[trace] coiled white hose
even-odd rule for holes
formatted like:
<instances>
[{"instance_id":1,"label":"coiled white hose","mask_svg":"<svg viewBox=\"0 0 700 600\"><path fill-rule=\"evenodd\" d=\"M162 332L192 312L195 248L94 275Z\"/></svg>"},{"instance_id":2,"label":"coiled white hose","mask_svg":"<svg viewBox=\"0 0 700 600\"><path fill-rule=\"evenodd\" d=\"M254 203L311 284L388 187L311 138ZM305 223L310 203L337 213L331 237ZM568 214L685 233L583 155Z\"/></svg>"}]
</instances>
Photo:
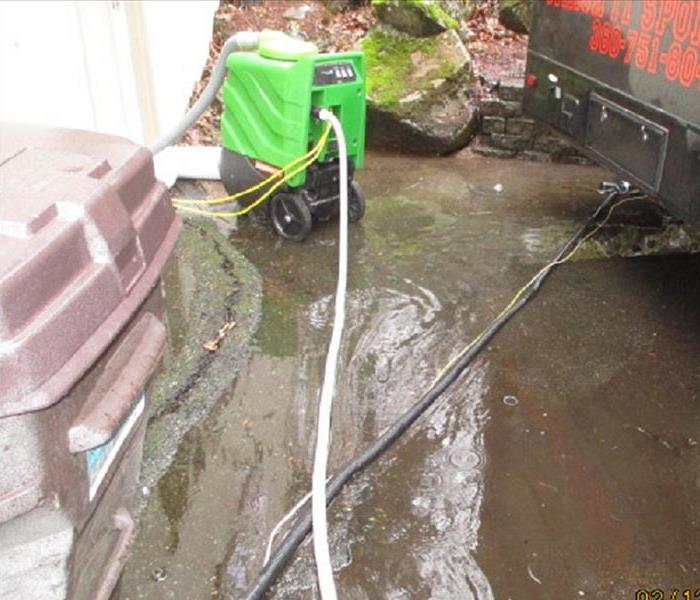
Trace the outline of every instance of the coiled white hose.
<instances>
[{"instance_id":1,"label":"coiled white hose","mask_svg":"<svg viewBox=\"0 0 700 600\"><path fill-rule=\"evenodd\" d=\"M348 182L347 151L345 139L341 124L332 112L322 109L319 113L319 118L330 123L336 136L339 156L340 204L338 259L338 273L332 334L326 358L325 370L318 411L317 433L312 480L312 505L313 545L320 593L323 600L336 600L337 596L329 550L326 510L327 506L326 485L328 459L330 448L330 436L333 396L335 388L337 365L344 325L347 281L348 233Z\"/></svg>"}]
</instances>

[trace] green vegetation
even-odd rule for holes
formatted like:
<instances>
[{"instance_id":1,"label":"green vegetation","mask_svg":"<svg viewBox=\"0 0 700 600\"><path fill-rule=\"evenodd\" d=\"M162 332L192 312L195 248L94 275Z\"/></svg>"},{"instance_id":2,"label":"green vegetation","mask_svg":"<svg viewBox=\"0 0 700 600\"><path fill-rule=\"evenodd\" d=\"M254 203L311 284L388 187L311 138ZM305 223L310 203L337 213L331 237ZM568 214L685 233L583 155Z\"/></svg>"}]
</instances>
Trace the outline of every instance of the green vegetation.
<instances>
[{"instance_id":1,"label":"green vegetation","mask_svg":"<svg viewBox=\"0 0 700 600\"><path fill-rule=\"evenodd\" d=\"M448 79L458 76L460 67L448 57L442 56L436 60L441 39L436 37L424 38L413 38L402 34L390 32L379 27L370 32L362 42L362 48L366 56L368 70L367 81L367 93L371 100L380 105L396 105L401 98L414 91L430 91L433 87L431 82L442 79ZM415 67L413 57L420 56L421 70Z\"/></svg>"},{"instance_id":2,"label":"green vegetation","mask_svg":"<svg viewBox=\"0 0 700 600\"><path fill-rule=\"evenodd\" d=\"M452 29L457 30L459 27L459 22L445 11L437 2L427 2L424 0L408 0L409 3L420 5L423 10L435 21L447 29Z\"/></svg>"},{"instance_id":3,"label":"green vegetation","mask_svg":"<svg viewBox=\"0 0 700 600\"><path fill-rule=\"evenodd\" d=\"M445 29L458 29L460 23L446 11L442 7L439 3L434 0L372 0L373 6L395 6L403 9L407 8L421 12L427 17Z\"/></svg>"}]
</instances>

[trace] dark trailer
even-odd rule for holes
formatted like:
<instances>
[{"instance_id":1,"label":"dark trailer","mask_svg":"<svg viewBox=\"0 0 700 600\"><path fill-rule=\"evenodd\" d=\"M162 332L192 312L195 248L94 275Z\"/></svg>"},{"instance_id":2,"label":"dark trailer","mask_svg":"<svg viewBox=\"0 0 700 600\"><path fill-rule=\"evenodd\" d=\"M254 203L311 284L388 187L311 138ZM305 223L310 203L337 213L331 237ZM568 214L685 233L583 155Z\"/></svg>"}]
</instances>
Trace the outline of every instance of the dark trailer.
<instances>
[{"instance_id":1,"label":"dark trailer","mask_svg":"<svg viewBox=\"0 0 700 600\"><path fill-rule=\"evenodd\" d=\"M539 0L534 2L534 16L528 51L524 107L529 114L572 137L593 158L645 192L658 198L671 213L700 227L700 0Z\"/></svg>"}]
</instances>

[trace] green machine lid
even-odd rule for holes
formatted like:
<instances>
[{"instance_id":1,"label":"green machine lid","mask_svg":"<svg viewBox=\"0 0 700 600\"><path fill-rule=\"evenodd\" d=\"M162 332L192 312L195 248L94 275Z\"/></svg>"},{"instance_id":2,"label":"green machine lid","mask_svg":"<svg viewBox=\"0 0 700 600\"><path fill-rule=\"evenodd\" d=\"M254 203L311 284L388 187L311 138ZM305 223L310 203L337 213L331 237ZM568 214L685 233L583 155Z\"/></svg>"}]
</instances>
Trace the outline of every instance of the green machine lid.
<instances>
[{"instance_id":1,"label":"green machine lid","mask_svg":"<svg viewBox=\"0 0 700 600\"><path fill-rule=\"evenodd\" d=\"M295 61L305 57L318 54L318 48L312 43L301 40L287 35L281 32L271 31L265 31L260 34L258 44L258 54L263 57L272 59L288 61Z\"/></svg>"}]
</instances>

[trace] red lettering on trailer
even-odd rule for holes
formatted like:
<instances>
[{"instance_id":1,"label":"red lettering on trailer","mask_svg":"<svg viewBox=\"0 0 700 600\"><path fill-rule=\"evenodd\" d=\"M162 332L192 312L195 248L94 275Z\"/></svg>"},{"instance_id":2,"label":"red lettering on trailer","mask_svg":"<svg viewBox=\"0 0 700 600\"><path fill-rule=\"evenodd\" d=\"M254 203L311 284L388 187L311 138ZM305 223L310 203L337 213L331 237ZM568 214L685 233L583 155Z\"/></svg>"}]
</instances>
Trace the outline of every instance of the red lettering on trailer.
<instances>
[{"instance_id":1,"label":"red lettering on trailer","mask_svg":"<svg viewBox=\"0 0 700 600\"><path fill-rule=\"evenodd\" d=\"M675 40L682 43L686 40L690 33L692 24L693 9L694 3L690 0L685 0L679 4L673 26L673 36Z\"/></svg>"},{"instance_id":2,"label":"red lettering on trailer","mask_svg":"<svg viewBox=\"0 0 700 600\"><path fill-rule=\"evenodd\" d=\"M600 18L604 17L605 11L605 0L591 0L591 7L590 11L592 16Z\"/></svg>"},{"instance_id":3,"label":"red lettering on trailer","mask_svg":"<svg viewBox=\"0 0 700 600\"><path fill-rule=\"evenodd\" d=\"M615 25L628 25L630 20L632 3L624 0L611 0L609 15L610 21ZM601 18L604 16L605 9L604 4L601 6L602 10Z\"/></svg>"},{"instance_id":4,"label":"red lettering on trailer","mask_svg":"<svg viewBox=\"0 0 700 600\"><path fill-rule=\"evenodd\" d=\"M611 6L609 14L609 20L614 24L618 24L621 19L621 0L611 0Z\"/></svg>"},{"instance_id":5,"label":"red lettering on trailer","mask_svg":"<svg viewBox=\"0 0 700 600\"><path fill-rule=\"evenodd\" d=\"M671 81L675 81L678 77L680 70L682 55L682 49L679 43L674 42L669 48L666 54L665 65L665 78Z\"/></svg>"},{"instance_id":6,"label":"red lettering on trailer","mask_svg":"<svg viewBox=\"0 0 700 600\"><path fill-rule=\"evenodd\" d=\"M653 37L651 44L651 51L649 59L646 68L649 73L656 74L659 61L660 51L660 46L661 38L657 37Z\"/></svg>"},{"instance_id":7,"label":"red lettering on trailer","mask_svg":"<svg viewBox=\"0 0 700 600\"><path fill-rule=\"evenodd\" d=\"M648 33L643 32L639 36L637 43L637 47L635 55L635 66L639 69L646 69L650 55L650 45L651 39Z\"/></svg>"},{"instance_id":8,"label":"red lettering on trailer","mask_svg":"<svg viewBox=\"0 0 700 600\"><path fill-rule=\"evenodd\" d=\"M698 60L697 51L694 47L690 47L685 50L682 58L680 67L679 78L681 85L689 88L692 84L696 75L696 67Z\"/></svg>"},{"instance_id":9,"label":"red lettering on trailer","mask_svg":"<svg viewBox=\"0 0 700 600\"><path fill-rule=\"evenodd\" d=\"M696 47L700 47L700 4L695 3L693 4L695 11L695 24L693 33L690 41L691 45Z\"/></svg>"},{"instance_id":10,"label":"red lettering on trailer","mask_svg":"<svg viewBox=\"0 0 700 600\"><path fill-rule=\"evenodd\" d=\"M658 16L655 28L656 35L663 36L667 25L674 19L678 5L678 0L663 0L660 11L658 11Z\"/></svg>"},{"instance_id":11,"label":"red lettering on trailer","mask_svg":"<svg viewBox=\"0 0 700 600\"><path fill-rule=\"evenodd\" d=\"M608 57L612 60L618 60L634 69L644 70L653 75L662 75L667 80L686 87L691 87L697 80L698 84L696 91L700 91L700 0L642 0L639 4L626 0L545 0L545 4L556 9L586 14L591 17L591 34L588 39L588 50ZM628 27L632 20L632 11L636 5L636 23Z\"/></svg>"},{"instance_id":12,"label":"red lettering on trailer","mask_svg":"<svg viewBox=\"0 0 700 600\"><path fill-rule=\"evenodd\" d=\"M629 25L631 18L631 10L633 5L632 2L625 2L624 4L624 8L622 18L622 25Z\"/></svg>"},{"instance_id":13,"label":"red lettering on trailer","mask_svg":"<svg viewBox=\"0 0 700 600\"><path fill-rule=\"evenodd\" d=\"M627 36L625 42L626 51L623 60L624 64L629 64L632 60L636 49L636 45L639 34L639 32L632 29L627 31Z\"/></svg>"},{"instance_id":14,"label":"red lettering on trailer","mask_svg":"<svg viewBox=\"0 0 700 600\"><path fill-rule=\"evenodd\" d=\"M649 32L652 30L656 17L658 3L657 0L644 0L642 10L641 23L640 23L642 31Z\"/></svg>"}]
</instances>

